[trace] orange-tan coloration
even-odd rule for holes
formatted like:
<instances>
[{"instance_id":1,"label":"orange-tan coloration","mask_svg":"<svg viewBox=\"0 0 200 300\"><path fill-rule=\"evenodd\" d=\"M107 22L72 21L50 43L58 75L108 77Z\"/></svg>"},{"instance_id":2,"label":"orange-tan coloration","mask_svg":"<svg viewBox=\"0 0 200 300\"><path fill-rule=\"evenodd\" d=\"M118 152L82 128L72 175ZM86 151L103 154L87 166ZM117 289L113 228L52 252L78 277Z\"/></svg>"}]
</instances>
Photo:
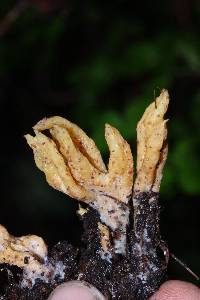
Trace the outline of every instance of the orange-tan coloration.
<instances>
[{"instance_id":1,"label":"orange-tan coloration","mask_svg":"<svg viewBox=\"0 0 200 300\"><path fill-rule=\"evenodd\" d=\"M160 188L160 186L163 174L163 169L167 158L168 152L168 146L166 143L162 149L160 155L160 157L156 171L155 179L153 184L152 189L155 192L159 192Z\"/></svg>"},{"instance_id":2,"label":"orange-tan coloration","mask_svg":"<svg viewBox=\"0 0 200 300\"><path fill-rule=\"evenodd\" d=\"M108 174L104 181L108 182L107 188L105 185L106 192L109 194L111 190L111 195L115 197L119 200L127 204L132 190L133 180L133 160L130 146L123 138L117 129L106 123L105 137L109 148L110 154L109 162L108 167Z\"/></svg>"},{"instance_id":3,"label":"orange-tan coloration","mask_svg":"<svg viewBox=\"0 0 200 300\"><path fill-rule=\"evenodd\" d=\"M159 97L157 97L155 101L148 106L143 115L137 126L137 175L134 186L134 190L142 192L148 191L154 187L155 191L159 191L160 182L162 175L162 171L167 155L167 149L165 145L167 134L166 124L167 120L164 120L163 117L167 110L169 101L169 96L167 90L163 89Z\"/></svg>"},{"instance_id":4,"label":"orange-tan coloration","mask_svg":"<svg viewBox=\"0 0 200 300\"><path fill-rule=\"evenodd\" d=\"M73 141L77 146L80 150L99 171L106 172L106 168L103 161L101 157L101 155L94 142L94 141L87 136L84 131L75 124L69 121L64 118L57 116L49 118L47 118L43 119L37 123L34 127L35 132L36 131L42 131L46 129L50 129L54 127L54 125L56 125L62 128L65 128L69 133Z\"/></svg>"},{"instance_id":5,"label":"orange-tan coloration","mask_svg":"<svg viewBox=\"0 0 200 300\"><path fill-rule=\"evenodd\" d=\"M103 254L106 255L108 254L111 248L110 240L110 236L108 227L104 225L99 222L98 223L98 228L100 232L101 237L101 241L100 241L101 243Z\"/></svg>"},{"instance_id":6,"label":"orange-tan coloration","mask_svg":"<svg viewBox=\"0 0 200 300\"><path fill-rule=\"evenodd\" d=\"M108 194L120 201L127 203L131 190L133 182L133 161L130 147L127 142L123 139L118 130L106 123L105 136L110 152L110 156L108 172L101 157L100 153L92 139L91 139L76 125L63 118L56 116L57 117L46 118L37 123L34 128L36 134L35 138L29 135L25 136L28 143L34 151L36 164L46 174L47 180L53 187L64 192L70 196L79 200L88 201L95 198L94 192L102 192ZM39 131L50 129L53 140L48 138ZM55 168L52 168L52 165L56 166L58 170L62 168L62 176L57 174ZM54 156L60 156L55 162ZM58 178L65 178L68 180L58 180ZM43 141L46 137L47 142ZM46 161L49 161L48 166Z\"/></svg>"},{"instance_id":7,"label":"orange-tan coloration","mask_svg":"<svg viewBox=\"0 0 200 300\"><path fill-rule=\"evenodd\" d=\"M15 265L26 270L26 272L33 272L39 274L42 272L48 272L48 268L44 264L47 254L47 248L42 238L34 235L30 235L19 237L14 237L8 233L8 231L0 224L0 263L6 263L11 265Z\"/></svg>"},{"instance_id":8,"label":"orange-tan coloration","mask_svg":"<svg viewBox=\"0 0 200 300\"><path fill-rule=\"evenodd\" d=\"M30 135L26 135L27 142L34 151L35 161L38 168L45 173L47 181L52 187L74 198L85 201L89 201L91 198L91 193L88 193L84 188L77 184L77 183L71 175L69 168L65 163L64 159L57 149L55 142L51 139L47 137L43 134L37 131L35 138Z\"/></svg>"},{"instance_id":9,"label":"orange-tan coloration","mask_svg":"<svg viewBox=\"0 0 200 300\"><path fill-rule=\"evenodd\" d=\"M63 118L57 117L53 117L48 119L44 119L34 126L36 135L33 138L30 134L25 136L28 143L34 151L35 161L39 169L43 171L46 175L47 180L50 185L74 198L84 201L90 201L95 198L95 193L103 192L115 198L120 201L127 203L131 190L133 182L133 161L130 147L127 142L123 139L118 130L107 124L105 135L110 151L110 157L108 171L106 169L99 152L93 141L76 125ZM38 131L49 129L54 141Z\"/></svg>"},{"instance_id":10,"label":"orange-tan coloration","mask_svg":"<svg viewBox=\"0 0 200 300\"><path fill-rule=\"evenodd\" d=\"M42 120L34 126L35 133L35 137L28 135L25 136L29 145L33 149L36 165L45 173L48 183L53 187L76 199L86 202L98 211L100 215L101 221L114 230L117 230L120 225L124 234L128 220L128 213L124 214L120 212L120 202L127 204L131 194L133 182L133 161L130 147L120 134L118 130L106 123L105 136L110 152L110 156L108 170L106 168L101 157L100 153L95 144L78 126L61 117L51 117ZM52 138L49 138L40 132L47 129L50 131ZM108 211L115 211L115 214L109 214Z\"/></svg>"}]
</instances>

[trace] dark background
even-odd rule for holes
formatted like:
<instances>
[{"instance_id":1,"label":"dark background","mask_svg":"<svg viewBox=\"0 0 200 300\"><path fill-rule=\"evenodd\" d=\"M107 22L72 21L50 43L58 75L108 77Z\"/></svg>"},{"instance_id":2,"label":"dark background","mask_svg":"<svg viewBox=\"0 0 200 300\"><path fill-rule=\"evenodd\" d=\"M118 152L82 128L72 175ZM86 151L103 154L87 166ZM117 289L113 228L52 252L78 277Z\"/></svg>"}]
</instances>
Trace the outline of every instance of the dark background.
<instances>
[{"instance_id":1,"label":"dark background","mask_svg":"<svg viewBox=\"0 0 200 300\"><path fill-rule=\"evenodd\" d=\"M1 139L0 154L1 182L0 223L4 224L13 235L33 233L43 236L49 245L65 239L78 245L80 239L81 225L76 217L77 203L49 187L42 174L35 166L31 149L27 147L23 134L32 133L31 127L44 116L61 115L76 123L88 133L95 141L106 159L107 149L104 139L104 123L108 122L119 129L123 136L129 141L136 157L136 124L143 112L146 105L151 102L163 86L169 90L171 99L168 115L169 139L169 155L161 188L161 228L163 237L168 243L171 251L190 266L194 272L200 274L200 246L199 239L200 217L200 159L199 155L200 145L200 23L200 2L190 0L158 1L130 1L126 0L96 1L55 1L51 0L20 1L2 0L0 6L0 84L1 118ZM170 262L170 278L184 279L195 282L191 275L175 262Z\"/></svg>"}]
</instances>

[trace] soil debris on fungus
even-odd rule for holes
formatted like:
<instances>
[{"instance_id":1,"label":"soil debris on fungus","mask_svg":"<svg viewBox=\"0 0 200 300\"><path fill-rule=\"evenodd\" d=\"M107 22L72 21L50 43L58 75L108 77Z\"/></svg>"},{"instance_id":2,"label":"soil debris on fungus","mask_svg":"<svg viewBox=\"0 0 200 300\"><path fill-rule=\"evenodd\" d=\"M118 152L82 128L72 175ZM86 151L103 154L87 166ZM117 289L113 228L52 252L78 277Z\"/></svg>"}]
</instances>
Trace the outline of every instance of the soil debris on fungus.
<instances>
[{"instance_id":1,"label":"soil debris on fungus","mask_svg":"<svg viewBox=\"0 0 200 300\"><path fill-rule=\"evenodd\" d=\"M36 236L30 236L19 238L15 238L8 234L4 226L0 227L0 282L8 282L1 285L0 299L39 299L46 299L54 288L59 284L68 280L83 280L93 285L101 291L107 299L133 299L144 300L153 294L166 279L167 273L167 258L159 253L167 248L166 243L162 241L159 229L160 206L158 201L163 169L167 156L167 120L163 119L168 107L169 99L168 91L163 89L155 101L148 106L137 126L137 162L134 175L133 159L130 147L116 128L106 123L105 132L105 137L110 153L108 167L105 166L100 153L95 144L78 126L63 118L57 116L43 119L33 127L35 135L25 135L27 142L33 151L36 165L45 174L47 182L54 188L83 203L84 207L79 207L78 214L83 223L84 233L82 238L83 244L82 248L78 249L65 242L60 242L47 253L47 248L42 239ZM50 134L50 138L45 135L46 129Z\"/></svg>"}]
</instances>

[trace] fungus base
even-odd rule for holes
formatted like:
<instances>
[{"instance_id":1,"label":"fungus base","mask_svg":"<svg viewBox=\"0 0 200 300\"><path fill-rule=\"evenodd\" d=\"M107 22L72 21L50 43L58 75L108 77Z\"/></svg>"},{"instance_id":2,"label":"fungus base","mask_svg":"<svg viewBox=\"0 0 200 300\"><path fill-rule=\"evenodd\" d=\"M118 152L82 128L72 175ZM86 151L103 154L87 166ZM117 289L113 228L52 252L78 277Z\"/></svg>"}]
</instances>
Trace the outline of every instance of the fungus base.
<instances>
[{"instance_id":1,"label":"fungus base","mask_svg":"<svg viewBox=\"0 0 200 300\"><path fill-rule=\"evenodd\" d=\"M141 300L146 299L155 292L166 279L167 264L163 256L159 250L162 242L160 238L159 227L159 214L158 195L154 193L139 193L137 197L138 204L136 222L134 226L136 230L132 232L133 215L130 216L130 225L127 231L127 243L126 256L118 255L116 253L111 262L102 259L100 255L101 248L100 239L101 238L98 227L100 220L98 213L91 208L81 217L84 225L83 244L83 249L77 249L65 242L61 242L52 248L49 254L49 259L54 266L60 260L65 267L64 271L65 275L63 279L55 278L54 282L46 283L38 279L32 289L26 288L22 288L20 284L23 274L20 268L4 264L0 265L0 299L3 300L40 300L47 299L53 289L59 284L66 281L79 279L86 281L94 285L104 294L107 299L136 299ZM153 198L155 201L148 201Z\"/></svg>"}]
</instances>

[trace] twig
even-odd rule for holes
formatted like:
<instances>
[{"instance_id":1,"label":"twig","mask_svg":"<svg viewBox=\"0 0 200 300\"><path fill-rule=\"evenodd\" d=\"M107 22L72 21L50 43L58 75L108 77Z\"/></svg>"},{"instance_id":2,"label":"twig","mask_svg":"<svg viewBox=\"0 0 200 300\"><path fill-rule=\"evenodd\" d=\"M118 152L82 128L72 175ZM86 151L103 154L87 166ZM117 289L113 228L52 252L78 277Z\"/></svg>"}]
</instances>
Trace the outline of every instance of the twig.
<instances>
[{"instance_id":1,"label":"twig","mask_svg":"<svg viewBox=\"0 0 200 300\"><path fill-rule=\"evenodd\" d=\"M179 259L172 253L170 252L171 257L176 261L183 267L194 277L198 280L200 279L198 275L197 275L183 262Z\"/></svg>"}]
</instances>

